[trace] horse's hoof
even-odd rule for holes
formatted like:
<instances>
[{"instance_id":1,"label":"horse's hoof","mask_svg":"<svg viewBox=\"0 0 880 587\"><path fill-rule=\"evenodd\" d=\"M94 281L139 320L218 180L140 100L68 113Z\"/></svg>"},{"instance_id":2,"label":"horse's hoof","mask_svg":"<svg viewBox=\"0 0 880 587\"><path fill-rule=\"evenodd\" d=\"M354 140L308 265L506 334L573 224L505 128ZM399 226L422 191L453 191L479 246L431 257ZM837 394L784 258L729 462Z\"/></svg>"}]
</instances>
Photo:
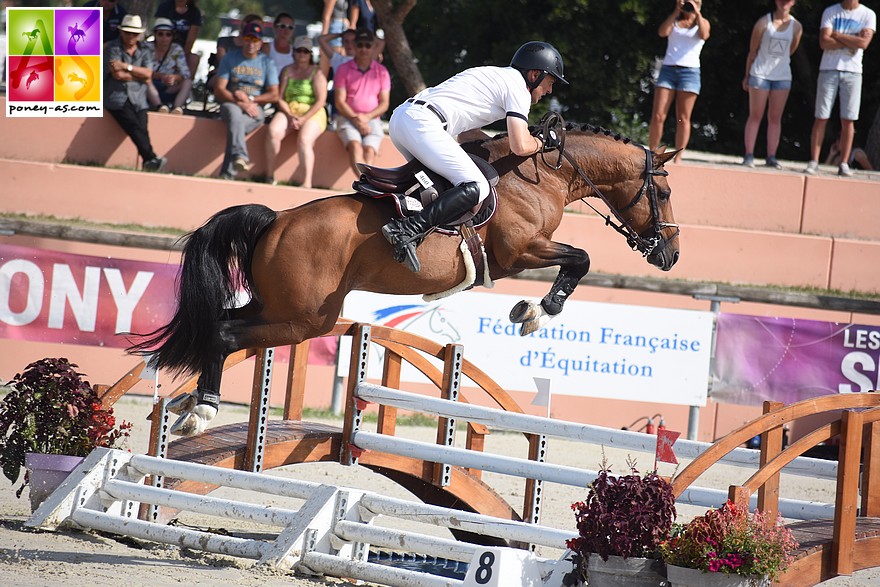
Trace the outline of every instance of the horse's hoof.
<instances>
[{"instance_id":1,"label":"horse's hoof","mask_svg":"<svg viewBox=\"0 0 880 587\"><path fill-rule=\"evenodd\" d=\"M540 306L534 302L523 300L515 305L510 312L509 316L509 320L514 323L523 323L533 320L539 316L540 312L539 310Z\"/></svg>"},{"instance_id":2,"label":"horse's hoof","mask_svg":"<svg viewBox=\"0 0 880 587\"><path fill-rule=\"evenodd\" d=\"M200 434L207 428L207 424L216 416L218 410L212 406L205 404L199 404L191 411L180 416L170 429L170 433L177 436L190 437Z\"/></svg>"},{"instance_id":3,"label":"horse's hoof","mask_svg":"<svg viewBox=\"0 0 880 587\"><path fill-rule=\"evenodd\" d=\"M182 415L189 412L192 412L196 405L197 400L195 391L191 393L179 395L169 401L166 407L167 411L178 415Z\"/></svg>"},{"instance_id":4,"label":"horse's hoof","mask_svg":"<svg viewBox=\"0 0 880 587\"><path fill-rule=\"evenodd\" d=\"M553 316L542 314L535 319L522 323L520 330L520 336L526 336L541 329L552 320Z\"/></svg>"}]
</instances>

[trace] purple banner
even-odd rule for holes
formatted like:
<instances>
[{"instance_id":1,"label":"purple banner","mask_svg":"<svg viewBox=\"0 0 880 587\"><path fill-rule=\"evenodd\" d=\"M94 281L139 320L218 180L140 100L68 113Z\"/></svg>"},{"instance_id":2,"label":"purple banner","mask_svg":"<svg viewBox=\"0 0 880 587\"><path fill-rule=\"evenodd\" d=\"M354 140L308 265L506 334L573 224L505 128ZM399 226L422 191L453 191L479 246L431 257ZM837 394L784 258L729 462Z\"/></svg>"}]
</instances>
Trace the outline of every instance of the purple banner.
<instances>
[{"instance_id":1,"label":"purple banner","mask_svg":"<svg viewBox=\"0 0 880 587\"><path fill-rule=\"evenodd\" d=\"M722 313L717 317L715 357L712 378L711 398L716 401L748 405L760 405L765 399L788 404L814 397L831 394L864 392L878 388L878 364L880 360L880 327L787 318L760 317Z\"/></svg>"}]
</instances>

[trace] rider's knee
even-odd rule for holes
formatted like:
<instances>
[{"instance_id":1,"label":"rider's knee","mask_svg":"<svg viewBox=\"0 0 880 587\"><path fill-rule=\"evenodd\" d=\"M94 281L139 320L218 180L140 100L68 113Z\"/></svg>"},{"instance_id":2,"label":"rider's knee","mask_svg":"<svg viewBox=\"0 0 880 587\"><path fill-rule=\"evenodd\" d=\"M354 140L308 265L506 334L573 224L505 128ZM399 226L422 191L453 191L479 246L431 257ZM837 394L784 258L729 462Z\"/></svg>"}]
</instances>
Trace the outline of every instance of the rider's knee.
<instances>
[{"instance_id":1,"label":"rider's knee","mask_svg":"<svg viewBox=\"0 0 880 587\"><path fill-rule=\"evenodd\" d=\"M490 192L490 188L488 180L484 177L483 177L476 181L468 182L474 187L470 189L473 189L476 193L477 199L477 203L483 202L488 196Z\"/></svg>"}]
</instances>

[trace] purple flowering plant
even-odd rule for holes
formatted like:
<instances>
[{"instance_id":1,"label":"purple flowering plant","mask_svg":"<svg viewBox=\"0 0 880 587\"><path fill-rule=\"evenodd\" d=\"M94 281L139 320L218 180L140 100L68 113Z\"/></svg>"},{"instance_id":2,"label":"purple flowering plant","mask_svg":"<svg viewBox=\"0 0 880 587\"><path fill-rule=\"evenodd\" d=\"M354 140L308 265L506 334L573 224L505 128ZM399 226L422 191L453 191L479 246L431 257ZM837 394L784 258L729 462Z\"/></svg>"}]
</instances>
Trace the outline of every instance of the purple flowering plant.
<instances>
[{"instance_id":1,"label":"purple flowering plant","mask_svg":"<svg viewBox=\"0 0 880 587\"><path fill-rule=\"evenodd\" d=\"M112 407L102 405L97 393L76 369L76 365L63 358L45 358L28 365L23 372L15 375L8 385L11 390L0 402L0 469L11 482L16 482L24 465L26 453L60 454L72 456L86 456L97 447L117 448L124 444L130 433L133 424L123 421L117 424ZM23 484L15 493L19 497L30 479L26 473Z\"/></svg>"},{"instance_id":2,"label":"purple flowering plant","mask_svg":"<svg viewBox=\"0 0 880 587\"><path fill-rule=\"evenodd\" d=\"M781 516L777 515L775 519L765 512L749 513L747 506L735 504L729 501L721 507L711 510L683 525L674 525L671 538L659 546L666 564L701 570L710 573L720 573L759 577L767 577L771 582L779 577L793 561L793 553L799 546L789 529L783 524Z\"/></svg>"}]
</instances>

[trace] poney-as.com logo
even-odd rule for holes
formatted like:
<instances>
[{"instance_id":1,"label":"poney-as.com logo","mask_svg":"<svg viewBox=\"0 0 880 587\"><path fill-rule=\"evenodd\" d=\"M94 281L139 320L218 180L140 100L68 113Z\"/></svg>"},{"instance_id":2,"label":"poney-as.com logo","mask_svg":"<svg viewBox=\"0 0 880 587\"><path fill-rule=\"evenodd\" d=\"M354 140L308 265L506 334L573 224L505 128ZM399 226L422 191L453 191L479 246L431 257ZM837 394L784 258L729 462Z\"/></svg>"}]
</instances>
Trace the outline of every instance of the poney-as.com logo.
<instances>
[{"instance_id":1,"label":"poney-as.com logo","mask_svg":"<svg viewBox=\"0 0 880 587\"><path fill-rule=\"evenodd\" d=\"M101 117L103 113L102 100L102 21L100 8L7 8L7 55L6 60L7 116L22 117Z\"/></svg>"}]
</instances>

